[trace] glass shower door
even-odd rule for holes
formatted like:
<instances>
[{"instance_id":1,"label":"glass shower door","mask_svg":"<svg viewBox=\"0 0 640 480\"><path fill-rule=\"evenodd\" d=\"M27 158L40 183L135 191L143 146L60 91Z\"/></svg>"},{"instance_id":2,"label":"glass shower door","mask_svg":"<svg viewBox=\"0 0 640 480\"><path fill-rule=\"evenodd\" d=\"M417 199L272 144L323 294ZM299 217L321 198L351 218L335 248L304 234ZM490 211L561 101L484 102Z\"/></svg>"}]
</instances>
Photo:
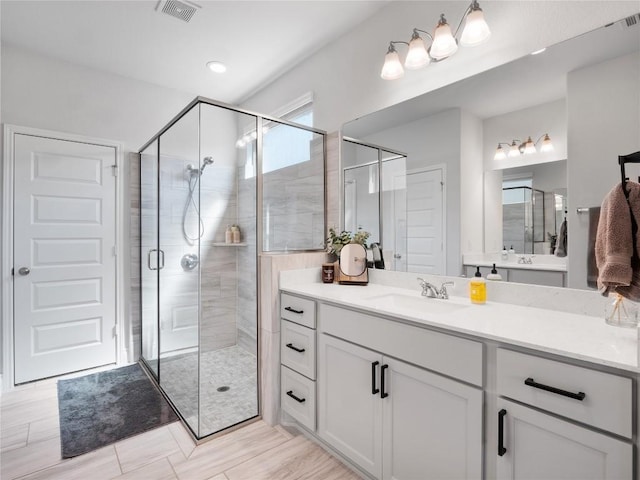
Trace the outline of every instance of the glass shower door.
<instances>
[{"instance_id":1,"label":"glass shower door","mask_svg":"<svg viewBox=\"0 0 640 480\"><path fill-rule=\"evenodd\" d=\"M200 162L198 110L196 106L159 137L159 240L161 252L161 268L159 272L159 307L160 385L193 431L198 433L198 379L200 300L200 242L201 228L199 211L200 205Z\"/></svg>"},{"instance_id":2,"label":"glass shower door","mask_svg":"<svg viewBox=\"0 0 640 480\"><path fill-rule=\"evenodd\" d=\"M152 374L158 379L159 350L158 313L158 273L160 252L158 246L158 176L157 172L158 158L158 142L156 141L141 153L140 160L140 223L141 267L140 271L141 279L141 289L142 341L141 350L142 356Z\"/></svg>"}]
</instances>

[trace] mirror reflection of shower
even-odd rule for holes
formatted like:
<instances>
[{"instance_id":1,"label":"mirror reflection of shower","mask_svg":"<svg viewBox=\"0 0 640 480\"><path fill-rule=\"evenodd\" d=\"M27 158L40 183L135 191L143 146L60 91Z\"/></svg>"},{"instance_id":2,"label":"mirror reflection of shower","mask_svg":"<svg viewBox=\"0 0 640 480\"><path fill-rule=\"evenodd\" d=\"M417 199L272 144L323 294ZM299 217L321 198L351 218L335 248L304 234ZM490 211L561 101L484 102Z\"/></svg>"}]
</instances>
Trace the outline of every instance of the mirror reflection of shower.
<instances>
[{"instance_id":1,"label":"mirror reflection of shower","mask_svg":"<svg viewBox=\"0 0 640 480\"><path fill-rule=\"evenodd\" d=\"M189 163L186 168L188 187L188 194L183 211L182 220L182 231L185 241L192 246L204 235L204 224L200 215L199 208L194 199L193 196L199 181L206 167L214 163L213 157L208 156L203 159L201 169ZM193 236L187 232L186 221L190 210L192 210L198 219L198 232Z\"/></svg>"}]
</instances>

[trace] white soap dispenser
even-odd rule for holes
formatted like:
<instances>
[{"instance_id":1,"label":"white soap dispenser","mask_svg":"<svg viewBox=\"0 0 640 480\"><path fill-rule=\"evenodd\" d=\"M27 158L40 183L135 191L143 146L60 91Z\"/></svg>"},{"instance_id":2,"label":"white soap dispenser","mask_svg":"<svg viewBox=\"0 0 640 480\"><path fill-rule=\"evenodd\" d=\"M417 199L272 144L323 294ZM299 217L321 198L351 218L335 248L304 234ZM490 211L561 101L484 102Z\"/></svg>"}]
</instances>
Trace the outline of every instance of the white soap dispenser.
<instances>
[{"instance_id":1,"label":"white soap dispenser","mask_svg":"<svg viewBox=\"0 0 640 480\"><path fill-rule=\"evenodd\" d=\"M501 281L502 279L501 275L497 272L496 265L495 263L494 263L490 273L487 275L486 279L492 281Z\"/></svg>"},{"instance_id":2,"label":"white soap dispenser","mask_svg":"<svg viewBox=\"0 0 640 480\"><path fill-rule=\"evenodd\" d=\"M513 260L515 256L515 251L513 247L513 245L511 245L509 250L508 251L508 258L511 260Z\"/></svg>"},{"instance_id":3,"label":"white soap dispenser","mask_svg":"<svg viewBox=\"0 0 640 480\"><path fill-rule=\"evenodd\" d=\"M501 252L501 260L506 261L508 260L508 252L505 245L503 248Z\"/></svg>"}]
</instances>

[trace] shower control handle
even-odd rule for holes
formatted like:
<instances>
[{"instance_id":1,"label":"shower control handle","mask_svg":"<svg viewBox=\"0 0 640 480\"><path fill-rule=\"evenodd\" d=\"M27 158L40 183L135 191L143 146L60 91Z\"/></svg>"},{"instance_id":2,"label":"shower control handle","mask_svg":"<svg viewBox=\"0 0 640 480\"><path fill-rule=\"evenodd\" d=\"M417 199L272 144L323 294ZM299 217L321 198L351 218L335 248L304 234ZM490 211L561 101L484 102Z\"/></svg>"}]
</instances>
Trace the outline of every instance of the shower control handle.
<instances>
[{"instance_id":1,"label":"shower control handle","mask_svg":"<svg viewBox=\"0 0 640 480\"><path fill-rule=\"evenodd\" d=\"M287 390L286 394L295 400L300 403L303 403L307 400L304 398L300 398L295 395L292 390L288 391Z\"/></svg>"}]
</instances>

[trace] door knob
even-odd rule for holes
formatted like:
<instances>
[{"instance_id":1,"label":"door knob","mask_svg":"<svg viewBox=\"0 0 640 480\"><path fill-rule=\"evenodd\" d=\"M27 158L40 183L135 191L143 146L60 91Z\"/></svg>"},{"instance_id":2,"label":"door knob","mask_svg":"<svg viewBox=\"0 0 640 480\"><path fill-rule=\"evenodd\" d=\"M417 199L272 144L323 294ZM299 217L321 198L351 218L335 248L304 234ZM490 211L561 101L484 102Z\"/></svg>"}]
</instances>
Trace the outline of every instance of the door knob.
<instances>
[{"instance_id":1,"label":"door knob","mask_svg":"<svg viewBox=\"0 0 640 480\"><path fill-rule=\"evenodd\" d=\"M395 254L393 255L395 259L401 259L402 257L402 255L400 254Z\"/></svg>"},{"instance_id":2,"label":"door knob","mask_svg":"<svg viewBox=\"0 0 640 480\"><path fill-rule=\"evenodd\" d=\"M29 274L30 273L30 269L26 267L21 267L18 271L19 274L23 276L25 276Z\"/></svg>"}]
</instances>

